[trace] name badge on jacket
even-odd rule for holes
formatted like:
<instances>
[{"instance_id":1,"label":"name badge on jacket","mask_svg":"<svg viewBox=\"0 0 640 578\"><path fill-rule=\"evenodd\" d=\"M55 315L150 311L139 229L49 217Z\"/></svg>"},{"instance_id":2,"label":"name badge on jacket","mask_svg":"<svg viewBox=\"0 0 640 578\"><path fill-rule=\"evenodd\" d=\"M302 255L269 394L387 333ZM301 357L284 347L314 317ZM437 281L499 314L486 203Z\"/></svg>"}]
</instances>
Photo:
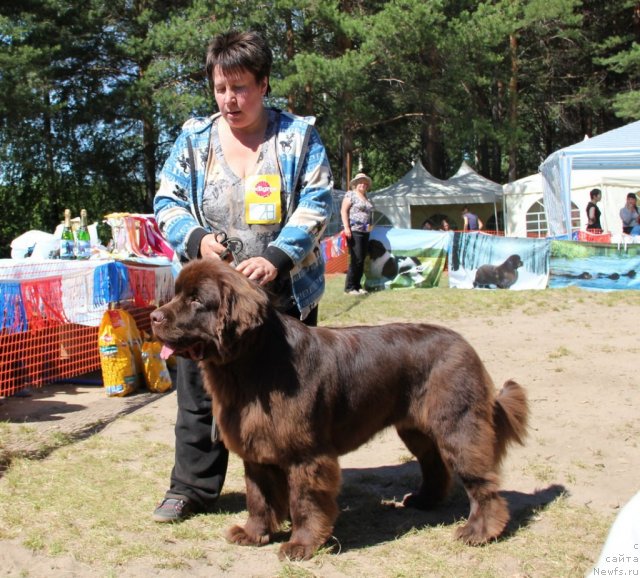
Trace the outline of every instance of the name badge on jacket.
<instances>
[{"instance_id":1,"label":"name badge on jacket","mask_svg":"<svg viewBox=\"0 0 640 578\"><path fill-rule=\"evenodd\" d=\"M252 176L245 178L245 218L247 224L276 224L280 222L281 218L281 179L279 174L261 174Z\"/></svg>"}]
</instances>

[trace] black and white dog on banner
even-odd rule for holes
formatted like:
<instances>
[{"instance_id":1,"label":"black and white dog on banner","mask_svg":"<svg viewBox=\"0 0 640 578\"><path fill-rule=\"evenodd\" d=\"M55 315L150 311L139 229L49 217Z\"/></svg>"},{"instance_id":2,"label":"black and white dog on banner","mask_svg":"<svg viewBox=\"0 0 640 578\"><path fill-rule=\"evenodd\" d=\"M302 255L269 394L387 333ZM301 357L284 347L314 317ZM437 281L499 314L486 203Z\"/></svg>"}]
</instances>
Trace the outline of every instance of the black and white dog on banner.
<instances>
[{"instance_id":1,"label":"black and white dog on banner","mask_svg":"<svg viewBox=\"0 0 640 578\"><path fill-rule=\"evenodd\" d=\"M375 281L379 280L383 281L389 281L394 279L399 275L408 275L412 277L416 274L420 275L421 271L421 263L419 259L415 257L396 257L381 241L374 239L370 239L368 246L369 267L367 273L367 280Z\"/></svg>"}]
</instances>

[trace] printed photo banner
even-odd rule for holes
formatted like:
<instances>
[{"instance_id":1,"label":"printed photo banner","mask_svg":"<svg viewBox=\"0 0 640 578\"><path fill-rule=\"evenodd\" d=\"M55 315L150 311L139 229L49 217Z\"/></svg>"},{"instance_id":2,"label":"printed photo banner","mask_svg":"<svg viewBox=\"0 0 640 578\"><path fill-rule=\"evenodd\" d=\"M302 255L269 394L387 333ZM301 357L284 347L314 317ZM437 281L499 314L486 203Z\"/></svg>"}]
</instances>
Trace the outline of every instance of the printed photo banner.
<instances>
[{"instance_id":1,"label":"printed photo banner","mask_svg":"<svg viewBox=\"0 0 640 578\"><path fill-rule=\"evenodd\" d=\"M429 288L438 286L445 265L450 236L448 232L382 227L375 227L370 235L367 258L365 262L365 288L369 291L386 289L414 287Z\"/></svg>"},{"instance_id":2,"label":"printed photo banner","mask_svg":"<svg viewBox=\"0 0 640 578\"><path fill-rule=\"evenodd\" d=\"M549 276L550 242L548 239L532 239L499 237L482 233L464 233L454 232L452 236L452 241L449 248L449 286L453 288L473 289L472 288L521 290L546 289Z\"/></svg>"},{"instance_id":3,"label":"printed photo banner","mask_svg":"<svg viewBox=\"0 0 640 578\"><path fill-rule=\"evenodd\" d=\"M551 254L549 288L558 288L576 286L591 290L607 291L625 289L640 289L640 245L631 244L627 245L596 245L590 242L556 241L551 242Z\"/></svg>"}]
</instances>

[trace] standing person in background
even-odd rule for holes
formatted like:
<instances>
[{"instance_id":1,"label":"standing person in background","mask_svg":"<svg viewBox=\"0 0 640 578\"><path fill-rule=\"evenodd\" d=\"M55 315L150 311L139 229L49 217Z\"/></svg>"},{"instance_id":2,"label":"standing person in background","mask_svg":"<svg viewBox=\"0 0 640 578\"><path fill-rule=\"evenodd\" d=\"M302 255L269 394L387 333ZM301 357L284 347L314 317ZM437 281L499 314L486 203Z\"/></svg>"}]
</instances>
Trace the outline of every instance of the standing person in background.
<instances>
[{"instance_id":1,"label":"standing person in background","mask_svg":"<svg viewBox=\"0 0 640 578\"><path fill-rule=\"evenodd\" d=\"M602 233L602 228L600 220L601 212L597 205L597 203L601 200L602 196L600 189L595 188L590 191L590 201L587 205L586 209L587 217L587 221L586 230L594 234L598 234Z\"/></svg>"},{"instance_id":2,"label":"standing person in background","mask_svg":"<svg viewBox=\"0 0 640 578\"><path fill-rule=\"evenodd\" d=\"M636 235L640 233L640 214L637 205L637 197L635 193L628 193L625 204L620 211L620 216L622 223L622 233ZM632 231L636 228L634 232Z\"/></svg>"},{"instance_id":3,"label":"standing person in background","mask_svg":"<svg viewBox=\"0 0 640 578\"><path fill-rule=\"evenodd\" d=\"M473 231L477 231L482 229L484 225L477 215L471 212L467 206L465 206L462 211L462 215L464 223L463 226L463 231L466 232Z\"/></svg>"},{"instance_id":4,"label":"standing person in background","mask_svg":"<svg viewBox=\"0 0 640 578\"><path fill-rule=\"evenodd\" d=\"M341 216L344 230L349 248L350 260L345 283L345 293L352 295L367 294L361 285L370 231L372 227L373 205L367 197L367 192L372 184L371 178L363 173L359 173L350 181L350 190L345 194L341 207Z\"/></svg>"},{"instance_id":5,"label":"standing person in background","mask_svg":"<svg viewBox=\"0 0 640 578\"><path fill-rule=\"evenodd\" d=\"M161 232L183 262L195 259L223 259L234 262L237 270L266 289L274 306L281 312L298 318L308 325L316 325L319 301L324 291L324 266L318 242L331 214L333 181L326 152L311 118L304 118L266 107L262 99L269 94L272 51L259 33L230 31L215 37L207 50L206 72L220 113L206 118L194 118L186 122L162 170L160 186L154 201L154 210ZM212 415L211 400L205 392L197 362L179 356L176 381L178 408L175 429L175 459L168 492L153 513L153 520L160 522L178 522L193 514L211 512L224 484L229 452L218 438Z\"/></svg>"}]
</instances>

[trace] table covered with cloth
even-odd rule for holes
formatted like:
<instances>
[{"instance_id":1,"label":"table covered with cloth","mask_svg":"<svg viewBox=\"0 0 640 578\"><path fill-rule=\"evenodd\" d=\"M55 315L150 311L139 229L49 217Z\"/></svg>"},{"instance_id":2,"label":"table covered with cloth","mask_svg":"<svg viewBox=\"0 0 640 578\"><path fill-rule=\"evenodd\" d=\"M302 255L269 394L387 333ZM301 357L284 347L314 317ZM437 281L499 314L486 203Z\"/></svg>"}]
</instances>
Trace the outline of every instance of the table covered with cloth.
<instances>
[{"instance_id":1,"label":"table covered with cloth","mask_svg":"<svg viewBox=\"0 0 640 578\"><path fill-rule=\"evenodd\" d=\"M98 369L100 365L97 343L97 332L104 313L109 307L123 307L131 312L142 331L149 329L148 313L157 306L171 299L174 289L174 272L167 258L137 258L125 261L97 259L82 261L45 260L41 261L0 259L0 395L10 395L23 388L36 386Z\"/></svg>"}]
</instances>

